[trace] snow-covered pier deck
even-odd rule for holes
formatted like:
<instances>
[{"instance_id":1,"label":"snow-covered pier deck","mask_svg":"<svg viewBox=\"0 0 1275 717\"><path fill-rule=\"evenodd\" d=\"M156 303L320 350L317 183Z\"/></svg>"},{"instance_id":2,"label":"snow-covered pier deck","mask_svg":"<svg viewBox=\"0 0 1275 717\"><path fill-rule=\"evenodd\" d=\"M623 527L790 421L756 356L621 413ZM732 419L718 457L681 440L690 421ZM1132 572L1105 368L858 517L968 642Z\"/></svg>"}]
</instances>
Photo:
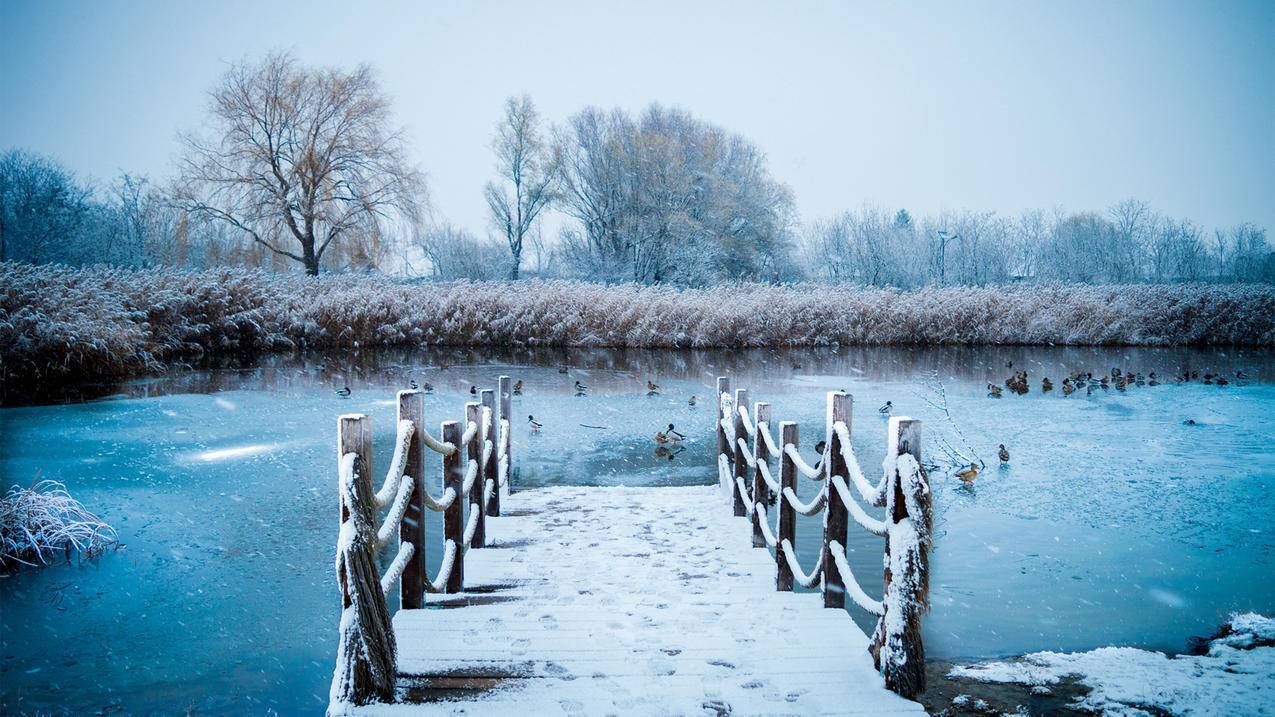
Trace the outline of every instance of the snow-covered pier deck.
<instances>
[{"instance_id":1,"label":"snow-covered pier deck","mask_svg":"<svg viewBox=\"0 0 1275 717\"><path fill-rule=\"evenodd\" d=\"M817 444L814 466L801 457L796 423L781 421L772 435L770 404L758 401L749 412L747 391L718 378L717 486L670 488L548 488L511 492L510 379L501 376L497 390L474 391L482 400L465 404L465 421L441 421L438 439L426 430L421 391L400 391L394 452L379 490L373 484L371 418L356 413L338 418L338 480L341 516L336 565L343 606L328 715L412 713L481 714L880 714L924 712L911 698L924 689L924 654L919 621L928 604L928 557L932 520L931 494L920 458L920 422L902 417L890 418L881 479L869 482L851 449L851 396L839 391L828 394L826 440ZM883 599L868 597L853 574L844 553L850 523L884 540ZM823 520L820 558L807 570L797 561L795 523L799 515ZM878 618L871 640L845 613L848 597L854 607ZM443 513L443 539L430 548L424 518L426 510ZM819 494L807 504L796 495L798 477L819 482ZM427 454L442 459L440 481L426 477ZM435 577L426 574L426 550L443 551ZM795 584L821 587L818 595L792 592ZM884 519L871 517L859 503L884 509ZM389 598L397 587L400 610L391 615Z\"/></svg>"},{"instance_id":2,"label":"snow-covered pier deck","mask_svg":"<svg viewBox=\"0 0 1275 717\"><path fill-rule=\"evenodd\" d=\"M487 546L466 556L466 585L463 593L431 596L424 609L398 611L393 622L398 648L398 703L356 707L356 714L436 713L441 714L875 714L924 712L919 705L888 691L868 652L869 640L842 609L825 609L819 595L775 591L775 562L768 550L751 548L745 521L734 517L717 486L682 488L549 488L516 493L510 510L487 520Z\"/></svg>"}]
</instances>

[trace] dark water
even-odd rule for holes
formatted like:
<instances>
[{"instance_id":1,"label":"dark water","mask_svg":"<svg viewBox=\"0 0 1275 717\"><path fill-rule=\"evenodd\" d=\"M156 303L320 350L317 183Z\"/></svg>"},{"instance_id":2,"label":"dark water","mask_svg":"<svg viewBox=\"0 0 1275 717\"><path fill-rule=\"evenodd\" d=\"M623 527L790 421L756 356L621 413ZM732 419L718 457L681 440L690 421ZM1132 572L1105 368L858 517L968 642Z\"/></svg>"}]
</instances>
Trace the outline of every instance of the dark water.
<instances>
[{"instance_id":1,"label":"dark water","mask_svg":"<svg viewBox=\"0 0 1275 717\"><path fill-rule=\"evenodd\" d=\"M969 491L941 472L934 475L939 536L934 555L933 610L925 622L927 651L934 658L1001 656L1042 649L1083 649L1114 643L1178 651L1187 635L1209 633L1229 610L1275 611L1274 559L1275 359L1272 353L1148 349L960 348L921 350L882 348L775 352L434 352L269 359L257 368L193 369L115 386L76 387L57 396L68 403L0 408L0 471L7 485L52 477L118 528L124 547L94 563L64 565L0 579L0 712L131 713L317 714L324 709L335 646L338 603L332 566L336 529L334 418L355 410L373 415L378 465L391 454L394 392L412 378L438 387L425 403L429 423L461 418L470 385L491 386L503 372L525 380L526 395L515 400L515 416L534 414L546 427L533 436L516 420L513 446L519 486L713 484L714 376L728 375L774 406L775 420L798 420L808 445L821 435L825 391L845 388L855 396L854 444L867 475L879 474L886 426L874 409L885 400L925 422L925 455L941 462L943 442L969 447L993 464L998 442L1013 452L1009 467L990 467ZM1112 365L1165 376L1187 368L1249 375L1225 388L1194 383L1072 395L1042 394L1035 379L1079 368L1106 372ZM870 594L879 593L881 540L852 529L850 561ZM1032 372L1030 394L989 400L984 384L1004 381L1009 361ZM671 421L690 438L673 458L656 454L651 436ZM802 519L797 543L804 564L813 562L820 521ZM942 383L954 424L933 408L935 377ZM591 387L588 397L576 397L570 385L577 379ZM646 396L646 379L661 384L660 395ZM743 520L738 533L720 540L749 540ZM354 392L347 401L332 394L344 384Z\"/></svg>"}]
</instances>

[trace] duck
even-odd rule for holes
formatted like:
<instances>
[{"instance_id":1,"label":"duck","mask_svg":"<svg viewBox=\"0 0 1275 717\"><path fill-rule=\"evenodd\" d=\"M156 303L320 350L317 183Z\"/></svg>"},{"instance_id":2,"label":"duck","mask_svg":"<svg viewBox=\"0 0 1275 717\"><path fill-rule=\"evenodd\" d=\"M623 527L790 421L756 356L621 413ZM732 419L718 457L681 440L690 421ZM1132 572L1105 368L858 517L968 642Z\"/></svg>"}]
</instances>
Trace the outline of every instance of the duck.
<instances>
[{"instance_id":1,"label":"duck","mask_svg":"<svg viewBox=\"0 0 1275 717\"><path fill-rule=\"evenodd\" d=\"M578 395L582 395L586 394L589 389L577 379L574 383L574 387Z\"/></svg>"},{"instance_id":2,"label":"duck","mask_svg":"<svg viewBox=\"0 0 1275 717\"><path fill-rule=\"evenodd\" d=\"M1062 391L1065 396L1071 395L1075 389L1074 385L1067 379L1064 379L1062 386Z\"/></svg>"},{"instance_id":3,"label":"duck","mask_svg":"<svg viewBox=\"0 0 1275 717\"><path fill-rule=\"evenodd\" d=\"M648 380L646 384L648 391L652 392L656 392L660 390L660 386Z\"/></svg>"},{"instance_id":4,"label":"duck","mask_svg":"<svg viewBox=\"0 0 1275 717\"><path fill-rule=\"evenodd\" d=\"M561 374L568 374L569 372L569 367L565 365L563 365L558 369L558 373Z\"/></svg>"},{"instance_id":5,"label":"duck","mask_svg":"<svg viewBox=\"0 0 1275 717\"><path fill-rule=\"evenodd\" d=\"M664 445L677 442L675 441L678 440L670 436L662 431L655 433L654 438L657 444Z\"/></svg>"},{"instance_id":6,"label":"duck","mask_svg":"<svg viewBox=\"0 0 1275 717\"><path fill-rule=\"evenodd\" d=\"M1241 370L1237 370L1235 373L1235 377L1242 380L1248 378L1248 376L1245 371Z\"/></svg>"},{"instance_id":7,"label":"duck","mask_svg":"<svg viewBox=\"0 0 1275 717\"><path fill-rule=\"evenodd\" d=\"M1215 381L1216 385L1225 386L1229 384L1229 381L1224 377L1219 375Z\"/></svg>"},{"instance_id":8,"label":"duck","mask_svg":"<svg viewBox=\"0 0 1275 717\"><path fill-rule=\"evenodd\" d=\"M1009 452L1003 443L999 444L998 457L1002 463L1008 463L1010 459L1010 456Z\"/></svg>"},{"instance_id":9,"label":"duck","mask_svg":"<svg viewBox=\"0 0 1275 717\"><path fill-rule=\"evenodd\" d=\"M1183 425L1190 426L1196 426L1197 422L1193 419L1187 419L1183 421Z\"/></svg>"},{"instance_id":10,"label":"duck","mask_svg":"<svg viewBox=\"0 0 1275 717\"><path fill-rule=\"evenodd\" d=\"M819 470L822 468L823 458L827 444L825 440L819 440L815 446L815 451L819 458L814 465L815 470Z\"/></svg>"},{"instance_id":11,"label":"duck","mask_svg":"<svg viewBox=\"0 0 1275 717\"><path fill-rule=\"evenodd\" d=\"M1159 383L1156 372L1153 371L1148 374L1148 380L1147 384L1150 386L1155 386L1159 385Z\"/></svg>"},{"instance_id":12,"label":"duck","mask_svg":"<svg viewBox=\"0 0 1275 717\"><path fill-rule=\"evenodd\" d=\"M893 409L892 401L888 400L878 409L878 413L885 415L889 415Z\"/></svg>"},{"instance_id":13,"label":"duck","mask_svg":"<svg viewBox=\"0 0 1275 717\"><path fill-rule=\"evenodd\" d=\"M688 401L688 406L692 408L696 406L697 401L697 397L693 394Z\"/></svg>"},{"instance_id":14,"label":"duck","mask_svg":"<svg viewBox=\"0 0 1275 717\"><path fill-rule=\"evenodd\" d=\"M409 389L414 390L420 389L418 383L413 379L409 381Z\"/></svg>"},{"instance_id":15,"label":"duck","mask_svg":"<svg viewBox=\"0 0 1275 717\"><path fill-rule=\"evenodd\" d=\"M972 487L980 469L977 463L971 463L968 468L956 472L956 477L962 481L966 487Z\"/></svg>"},{"instance_id":16,"label":"duck","mask_svg":"<svg viewBox=\"0 0 1275 717\"><path fill-rule=\"evenodd\" d=\"M335 392L337 396L344 399L350 397L352 392L348 386L344 386L341 388L336 390Z\"/></svg>"},{"instance_id":17,"label":"duck","mask_svg":"<svg viewBox=\"0 0 1275 717\"><path fill-rule=\"evenodd\" d=\"M1122 373L1120 369L1116 367L1112 367L1110 376L1113 378L1118 378L1122 376Z\"/></svg>"},{"instance_id":18,"label":"duck","mask_svg":"<svg viewBox=\"0 0 1275 717\"><path fill-rule=\"evenodd\" d=\"M989 396L993 398L998 398L998 399L1002 397L1002 389L998 386L988 383Z\"/></svg>"},{"instance_id":19,"label":"duck","mask_svg":"<svg viewBox=\"0 0 1275 717\"><path fill-rule=\"evenodd\" d=\"M1047 392L1052 391L1054 387L1052 381L1047 377L1042 378L1042 391Z\"/></svg>"},{"instance_id":20,"label":"duck","mask_svg":"<svg viewBox=\"0 0 1275 717\"><path fill-rule=\"evenodd\" d=\"M675 430L674 424L670 423L667 427L667 432L670 438L674 439L676 441L685 440L685 435Z\"/></svg>"},{"instance_id":21,"label":"duck","mask_svg":"<svg viewBox=\"0 0 1275 717\"><path fill-rule=\"evenodd\" d=\"M434 390L434 386L429 382L427 381L422 384L421 389L426 393L432 393Z\"/></svg>"},{"instance_id":22,"label":"duck","mask_svg":"<svg viewBox=\"0 0 1275 717\"><path fill-rule=\"evenodd\" d=\"M543 425L534 419L534 415L528 415L528 422L532 432L537 434L542 426Z\"/></svg>"},{"instance_id":23,"label":"duck","mask_svg":"<svg viewBox=\"0 0 1275 717\"><path fill-rule=\"evenodd\" d=\"M1127 379L1123 377L1119 377L1114 380L1114 385L1116 389L1120 391L1124 391L1128 383Z\"/></svg>"},{"instance_id":24,"label":"duck","mask_svg":"<svg viewBox=\"0 0 1275 717\"><path fill-rule=\"evenodd\" d=\"M472 396L476 396L478 395L478 391L475 385L471 385L470 389L469 390L469 394Z\"/></svg>"},{"instance_id":25,"label":"duck","mask_svg":"<svg viewBox=\"0 0 1275 717\"><path fill-rule=\"evenodd\" d=\"M512 386L512 395L522 395L523 387L523 381L519 378Z\"/></svg>"}]
</instances>

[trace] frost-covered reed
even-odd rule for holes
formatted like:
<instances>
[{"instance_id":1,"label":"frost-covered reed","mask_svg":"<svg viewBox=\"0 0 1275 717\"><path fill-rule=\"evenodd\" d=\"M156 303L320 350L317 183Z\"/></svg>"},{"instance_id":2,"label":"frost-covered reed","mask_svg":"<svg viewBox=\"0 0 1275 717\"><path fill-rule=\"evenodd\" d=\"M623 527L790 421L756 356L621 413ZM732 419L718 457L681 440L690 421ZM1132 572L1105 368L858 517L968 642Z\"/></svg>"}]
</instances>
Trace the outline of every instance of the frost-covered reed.
<instances>
[{"instance_id":1,"label":"frost-covered reed","mask_svg":"<svg viewBox=\"0 0 1275 717\"><path fill-rule=\"evenodd\" d=\"M14 484L0 501L0 569L13 569L23 565L30 566L46 565L58 557L67 556L73 551L91 559L118 542L115 530L69 495L63 484L50 480L41 480L25 488Z\"/></svg>"},{"instance_id":2,"label":"frost-covered reed","mask_svg":"<svg viewBox=\"0 0 1275 717\"><path fill-rule=\"evenodd\" d=\"M739 284L701 289L556 281L418 283L370 274L329 275L318 278L233 269L193 272L0 264L0 350L4 380L48 377L93 378L141 374L173 360L220 354L313 348L406 345L492 345L672 348L918 344L1220 345L1275 346L1275 285L1007 285L983 287L928 287L907 291L812 284L782 286Z\"/></svg>"}]
</instances>

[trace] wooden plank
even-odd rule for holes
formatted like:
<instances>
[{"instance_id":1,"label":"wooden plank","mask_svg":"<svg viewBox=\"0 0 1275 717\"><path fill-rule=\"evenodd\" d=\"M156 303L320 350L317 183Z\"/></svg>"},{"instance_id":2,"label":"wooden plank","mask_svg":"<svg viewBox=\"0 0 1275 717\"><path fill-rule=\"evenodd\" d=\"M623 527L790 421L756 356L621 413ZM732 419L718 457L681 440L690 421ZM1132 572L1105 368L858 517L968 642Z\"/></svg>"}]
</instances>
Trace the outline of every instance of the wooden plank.
<instances>
[{"instance_id":1,"label":"wooden plank","mask_svg":"<svg viewBox=\"0 0 1275 717\"><path fill-rule=\"evenodd\" d=\"M459 424L454 420L441 423L440 432L443 442L455 446L455 450L443 459L444 490L451 487L457 496L444 512L444 528L445 540L454 542L456 549L456 555L451 572L443 585L443 593L457 593L463 589L465 557L463 547L464 515L464 507L466 496L462 495L463 481L463 471L462 464L465 448L460 445L462 433Z\"/></svg>"},{"instance_id":2,"label":"wooden plank","mask_svg":"<svg viewBox=\"0 0 1275 717\"><path fill-rule=\"evenodd\" d=\"M399 535L400 543L411 543L414 547L414 552L403 572L399 587L401 609L418 609L424 605L424 584L426 576L426 535L424 498L426 489L424 473L424 443L419 433L425 430L423 393L419 390L406 390L398 392L398 421L410 420L415 428L407 451L404 474L413 481L413 489L400 526Z\"/></svg>"},{"instance_id":3,"label":"wooden plank","mask_svg":"<svg viewBox=\"0 0 1275 717\"><path fill-rule=\"evenodd\" d=\"M845 590L844 581L832 557L829 546L833 540L845 547L847 543L848 513L839 493L831 487L831 481L825 480L826 505L824 513L823 560L823 602L825 607L843 609L845 605ZM831 391L828 395L828 428L829 442L827 447L830 473L828 475L845 477L849 482L849 474L843 452L840 436L832 428L835 423L842 422L847 426L847 435L851 432L853 399L848 393Z\"/></svg>"}]
</instances>

